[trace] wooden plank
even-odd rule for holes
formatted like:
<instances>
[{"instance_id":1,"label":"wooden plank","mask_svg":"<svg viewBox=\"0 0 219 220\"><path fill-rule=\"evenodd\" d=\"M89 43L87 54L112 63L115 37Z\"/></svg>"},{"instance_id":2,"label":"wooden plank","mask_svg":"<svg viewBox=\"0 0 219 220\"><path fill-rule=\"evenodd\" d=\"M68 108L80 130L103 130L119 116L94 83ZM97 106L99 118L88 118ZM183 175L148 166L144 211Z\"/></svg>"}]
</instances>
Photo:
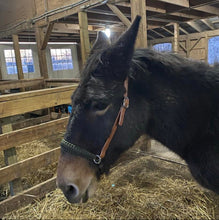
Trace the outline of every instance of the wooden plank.
<instances>
[{"instance_id":1,"label":"wooden plank","mask_svg":"<svg viewBox=\"0 0 219 220\"><path fill-rule=\"evenodd\" d=\"M146 48L147 46L147 28L146 11L146 1L144 0L139 0L136 2L135 0L131 0L131 17L133 22L135 18L138 15L142 16L141 17L141 22L139 28L138 35L136 41L136 48Z\"/></svg>"},{"instance_id":2,"label":"wooden plank","mask_svg":"<svg viewBox=\"0 0 219 220\"><path fill-rule=\"evenodd\" d=\"M202 32L202 30L200 26L196 23L193 21L187 22L188 26L189 25L198 32Z\"/></svg>"},{"instance_id":3,"label":"wooden plank","mask_svg":"<svg viewBox=\"0 0 219 220\"><path fill-rule=\"evenodd\" d=\"M52 135L65 130L68 121L68 117L67 117L55 120L38 125L32 126L18 130L9 132L10 133L2 134L0 136L0 143L1 143L0 147L0 151L8 149L12 147L16 146L38 139Z\"/></svg>"},{"instance_id":4,"label":"wooden plank","mask_svg":"<svg viewBox=\"0 0 219 220\"><path fill-rule=\"evenodd\" d=\"M46 56L46 50L44 49L42 49L42 47L44 39L44 35L43 28L41 28L37 27L35 30L36 39L37 45L38 56L40 69L40 73L43 78L47 79L48 77L48 72Z\"/></svg>"},{"instance_id":5,"label":"wooden plank","mask_svg":"<svg viewBox=\"0 0 219 220\"><path fill-rule=\"evenodd\" d=\"M157 0L165 3L167 3L172 4L184 7L189 7L190 5L189 4L189 0Z\"/></svg>"},{"instance_id":6,"label":"wooden plank","mask_svg":"<svg viewBox=\"0 0 219 220\"><path fill-rule=\"evenodd\" d=\"M107 4L107 5L117 16L128 28L131 24L131 23L127 17L117 8L119 7L115 7L117 6L111 4Z\"/></svg>"},{"instance_id":7,"label":"wooden plank","mask_svg":"<svg viewBox=\"0 0 219 220\"><path fill-rule=\"evenodd\" d=\"M60 147L58 147L56 148L46 152L27 159L13 164L11 165L0 169L0 184L3 184L18 178L22 177L31 172L33 172L40 168L46 167L47 166L55 162L57 162L60 155ZM58 142L57 145L59 144Z\"/></svg>"},{"instance_id":8,"label":"wooden plank","mask_svg":"<svg viewBox=\"0 0 219 220\"><path fill-rule=\"evenodd\" d=\"M16 148L15 147L8 149L4 150L4 155L5 165L8 165L6 166L13 164L17 162L17 157ZM22 191L22 184L20 179L16 179L14 178L12 182L6 181L9 182L10 191L11 196L12 196ZM12 131L12 126L11 124L7 124L2 126L2 133L7 133Z\"/></svg>"},{"instance_id":9,"label":"wooden plank","mask_svg":"<svg viewBox=\"0 0 219 220\"><path fill-rule=\"evenodd\" d=\"M61 18L66 17L70 15L76 14L80 11L87 8L88 7L90 8L103 4L100 0L90 0L86 1L74 0L68 0L66 4L66 1L48 1L48 12L42 11L38 12L38 15L43 15L43 14L47 15L47 19L44 18L46 17L41 16L40 18L36 20L36 25L39 26L43 26L48 24L48 22L50 22L55 21ZM36 3L36 8L40 8L42 9L43 4L44 6L44 1L41 1L37 0ZM54 9L57 12L55 13L54 14Z\"/></svg>"},{"instance_id":10,"label":"wooden plank","mask_svg":"<svg viewBox=\"0 0 219 220\"><path fill-rule=\"evenodd\" d=\"M54 177L50 179L31 188L27 190L26 190L19 194L15 196L9 198L0 202L0 218L2 218L5 213L10 212L14 210L18 209L27 205L37 200L38 199L43 198L47 193L56 189L56 177Z\"/></svg>"},{"instance_id":11,"label":"wooden plank","mask_svg":"<svg viewBox=\"0 0 219 220\"><path fill-rule=\"evenodd\" d=\"M90 45L88 29L88 22L87 13L82 11L78 13L79 24L80 28L80 37L81 49L82 61L84 65L86 61L88 56L89 56L90 50Z\"/></svg>"},{"instance_id":12,"label":"wooden plank","mask_svg":"<svg viewBox=\"0 0 219 220\"><path fill-rule=\"evenodd\" d=\"M13 130L16 130L31 126L32 126L43 123L50 121L50 115L44 115L46 116L42 116L40 117L27 119L23 121L13 123L12 126Z\"/></svg>"},{"instance_id":13,"label":"wooden plank","mask_svg":"<svg viewBox=\"0 0 219 220\"><path fill-rule=\"evenodd\" d=\"M58 93L68 91L70 90L73 91L77 88L78 84L76 83L72 85L69 85L57 88L50 88L38 90L17 93L5 95L4 96L0 96L0 103L6 101L21 99L27 98L29 97L42 96L44 95Z\"/></svg>"},{"instance_id":14,"label":"wooden plank","mask_svg":"<svg viewBox=\"0 0 219 220\"><path fill-rule=\"evenodd\" d=\"M208 5L203 5L205 6L201 6L195 7L197 6L191 7L194 9L198 11L200 11L216 15L219 15L219 8L217 7L212 6Z\"/></svg>"},{"instance_id":15,"label":"wooden plank","mask_svg":"<svg viewBox=\"0 0 219 220\"><path fill-rule=\"evenodd\" d=\"M41 50L45 50L47 46L49 39L53 29L54 23L49 23L45 34L44 33L44 37L42 41Z\"/></svg>"},{"instance_id":16,"label":"wooden plank","mask_svg":"<svg viewBox=\"0 0 219 220\"><path fill-rule=\"evenodd\" d=\"M0 82L0 89L6 90L20 88L24 87L23 88L35 86L42 86L44 85L44 81L43 78L39 78L35 79L30 79L14 80Z\"/></svg>"},{"instance_id":17,"label":"wooden plank","mask_svg":"<svg viewBox=\"0 0 219 220\"><path fill-rule=\"evenodd\" d=\"M41 89L38 93L37 91L26 92L22 94L12 94L8 95L0 96L0 118L11 116L37 110L64 104L68 104L72 103L70 98L73 92L76 88L78 86L66 86L64 87L55 88L49 89L45 89L41 91ZM52 91L47 91L50 90Z\"/></svg>"},{"instance_id":18,"label":"wooden plank","mask_svg":"<svg viewBox=\"0 0 219 220\"><path fill-rule=\"evenodd\" d=\"M196 40L196 41L192 46L190 43L191 48L190 46L190 51L194 49L200 41L202 38L201 36L200 38Z\"/></svg>"},{"instance_id":19,"label":"wooden plank","mask_svg":"<svg viewBox=\"0 0 219 220\"><path fill-rule=\"evenodd\" d=\"M178 23L174 23L174 31L173 46L173 51L174 53L178 53L179 51L179 24Z\"/></svg>"},{"instance_id":20,"label":"wooden plank","mask_svg":"<svg viewBox=\"0 0 219 220\"><path fill-rule=\"evenodd\" d=\"M215 28L213 23L209 20L205 19L201 19L201 20L206 26L212 30L216 29Z\"/></svg>"},{"instance_id":21,"label":"wooden plank","mask_svg":"<svg viewBox=\"0 0 219 220\"><path fill-rule=\"evenodd\" d=\"M21 56L20 51L19 42L18 35L12 35L13 43L13 47L14 49L16 62L18 74L18 79L24 79L24 76L22 66ZM24 91L23 87L22 89L21 87L21 91Z\"/></svg>"},{"instance_id":22,"label":"wooden plank","mask_svg":"<svg viewBox=\"0 0 219 220\"><path fill-rule=\"evenodd\" d=\"M158 35L159 36L163 38L164 38L166 37L162 34L154 30L149 30L151 31Z\"/></svg>"},{"instance_id":23,"label":"wooden plank","mask_svg":"<svg viewBox=\"0 0 219 220\"><path fill-rule=\"evenodd\" d=\"M53 86L58 87L56 86L61 86L72 85L76 83L79 83L80 79L79 78L67 79L66 79L62 78L64 79L49 79L45 80L46 86L48 87Z\"/></svg>"}]
</instances>

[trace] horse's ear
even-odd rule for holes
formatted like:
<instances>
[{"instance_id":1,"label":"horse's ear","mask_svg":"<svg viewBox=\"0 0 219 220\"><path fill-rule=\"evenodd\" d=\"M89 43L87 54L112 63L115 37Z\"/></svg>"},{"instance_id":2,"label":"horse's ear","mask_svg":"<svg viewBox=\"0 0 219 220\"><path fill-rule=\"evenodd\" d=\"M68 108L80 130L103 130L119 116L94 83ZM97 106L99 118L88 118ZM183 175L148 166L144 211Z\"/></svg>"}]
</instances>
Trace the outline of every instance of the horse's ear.
<instances>
[{"instance_id":1,"label":"horse's ear","mask_svg":"<svg viewBox=\"0 0 219 220\"><path fill-rule=\"evenodd\" d=\"M109 69L110 75L115 79L121 81L125 80L126 76L127 76L130 65L134 50L135 41L137 36L139 25L141 18L140 16L136 16L135 20L126 32L110 47L106 50L104 52L101 57L101 59L106 68Z\"/></svg>"},{"instance_id":2,"label":"horse's ear","mask_svg":"<svg viewBox=\"0 0 219 220\"><path fill-rule=\"evenodd\" d=\"M94 53L96 51L100 50L105 49L105 48L110 46L110 41L109 39L104 32L99 31L97 34L97 37L95 41L91 50L90 54Z\"/></svg>"}]
</instances>

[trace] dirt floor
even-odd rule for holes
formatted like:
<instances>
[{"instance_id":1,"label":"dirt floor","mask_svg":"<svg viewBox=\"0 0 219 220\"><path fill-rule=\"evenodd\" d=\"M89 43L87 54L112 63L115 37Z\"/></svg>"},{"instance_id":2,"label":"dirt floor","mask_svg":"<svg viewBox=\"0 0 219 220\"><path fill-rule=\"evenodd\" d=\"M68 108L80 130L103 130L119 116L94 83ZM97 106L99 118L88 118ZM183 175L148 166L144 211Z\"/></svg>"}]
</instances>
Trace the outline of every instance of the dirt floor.
<instances>
[{"instance_id":1,"label":"dirt floor","mask_svg":"<svg viewBox=\"0 0 219 220\"><path fill-rule=\"evenodd\" d=\"M199 186L193 179L184 161L174 154L153 140L152 145L151 156L140 150L138 146L133 147L121 157L116 166L112 168L110 175L101 179L97 192L94 197L84 204L69 204L59 189L48 194L45 198L16 211L5 215L3 219L215 219L219 219L219 196ZM50 140L43 140L42 143L48 148L57 147L56 136ZM41 172L47 175L54 175L55 166L50 169L46 169ZM169 159L177 162L166 161L157 157Z\"/></svg>"}]
</instances>

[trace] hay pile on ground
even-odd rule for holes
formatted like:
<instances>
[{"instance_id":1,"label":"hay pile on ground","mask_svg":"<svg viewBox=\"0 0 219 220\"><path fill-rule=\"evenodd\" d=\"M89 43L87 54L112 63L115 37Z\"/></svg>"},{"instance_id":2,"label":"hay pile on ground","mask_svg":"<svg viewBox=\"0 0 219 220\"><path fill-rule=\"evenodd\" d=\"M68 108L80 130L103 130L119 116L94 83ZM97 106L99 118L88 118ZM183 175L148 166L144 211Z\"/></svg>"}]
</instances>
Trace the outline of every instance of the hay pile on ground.
<instances>
[{"instance_id":1,"label":"hay pile on ground","mask_svg":"<svg viewBox=\"0 0 219 220\"><path fill-rule=\"evenodd\" d=\"M63 137L63 133L60 132L55 135L52 135L46 138L40 139L42 140L37 140L27 143L21 145L16 147L17 159L17 161L21 161L40 154L55 148L58 147L60 142ZM43 168L41 168L31 173L29 173L21 178L23 190L27 189L40 183L52 177L56 171L57 163L58 162L51 164L47 167ZM10 194L9 186L8 184L4 184L0 186L0 201L6 199ZM4 159L4 155L2 150L0 153L0 168L5 166Z\"/></svg>"},{"instance_id":2,"label":"hay pile on ground","mask_svg":"<svg viewBox=\"0 0 219 220\"><path fill-rule=\"evenodd\" d=\"M150 157L150 156L141 155L130 151L127 155L128 159L120 161L112 170L110 176L101 180L99 187L94 197L84 204L69 204L59 190L49 193L44 199L26 207L5 215L4 219L219 219L219 196L205 190L198 185L192 179L186 166L175 164Z\"/></svg>"}]
</instances>

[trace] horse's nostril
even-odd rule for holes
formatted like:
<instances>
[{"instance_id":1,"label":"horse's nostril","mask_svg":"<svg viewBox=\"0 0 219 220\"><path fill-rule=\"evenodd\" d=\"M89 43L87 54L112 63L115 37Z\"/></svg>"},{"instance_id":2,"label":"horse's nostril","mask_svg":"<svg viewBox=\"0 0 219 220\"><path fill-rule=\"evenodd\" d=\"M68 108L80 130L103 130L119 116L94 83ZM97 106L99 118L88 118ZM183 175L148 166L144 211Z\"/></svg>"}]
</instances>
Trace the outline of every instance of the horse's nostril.
<instances>
[{"instance_id":1,"label":"horse's nostril","mask_svg":"<svg viewBox=\"0 0 219 220\"><path fill-rule=\"evenodd\" d=\"M77 197L79 193L79 190L77 186L73 184L69 185L67 187L67 193L73 198Z\"/></svg>"}]
</instances>

